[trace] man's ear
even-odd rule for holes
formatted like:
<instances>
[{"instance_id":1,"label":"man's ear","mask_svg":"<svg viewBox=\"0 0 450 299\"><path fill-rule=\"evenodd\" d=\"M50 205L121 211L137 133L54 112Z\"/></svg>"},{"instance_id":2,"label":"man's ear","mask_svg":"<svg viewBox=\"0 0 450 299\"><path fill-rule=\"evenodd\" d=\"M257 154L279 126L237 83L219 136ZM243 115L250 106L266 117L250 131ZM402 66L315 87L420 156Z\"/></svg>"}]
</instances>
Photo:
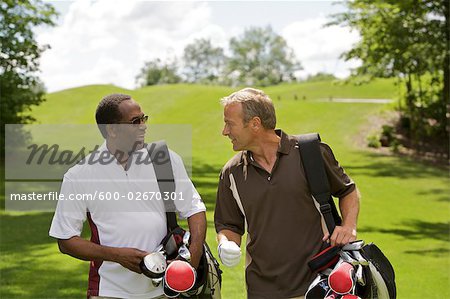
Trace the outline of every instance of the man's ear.
<instances>
[{"instance_id":1,"label":"man's ear","mask_svg":"<svg viewBox=\"0 0 450 299\"><path fill-rule=\"evenodd\" d=\"M250 124L252 130L257 131L261 128L261 119L258 117L256 116L251 119Z\"/></svg>"},{"instance_id":2,"label":"man's ear","mask_svg":"<svg viewBox=\"0 0 450 299\"><path fill-rule=\"evenodd\" d=\"M106 127L107 137L110 137L115 138L117 135L117 125L113 124L107 124Z\"/></svg>"}]
</instances>

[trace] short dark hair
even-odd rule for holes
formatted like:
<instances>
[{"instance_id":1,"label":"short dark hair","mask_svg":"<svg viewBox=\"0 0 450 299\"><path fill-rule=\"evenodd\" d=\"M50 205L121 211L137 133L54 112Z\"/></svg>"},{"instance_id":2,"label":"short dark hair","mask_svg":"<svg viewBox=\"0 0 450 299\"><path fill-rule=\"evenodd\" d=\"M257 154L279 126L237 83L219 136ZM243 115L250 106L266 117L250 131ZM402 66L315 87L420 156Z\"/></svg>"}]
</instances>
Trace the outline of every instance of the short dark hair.
<instances>
[{"instance_id":1,"label":"short dark hair","mask_svg":"<svg viewBox=\"0 0 450 299\"><path fill-rule=\"evenodd\" d=\"M102 135L105 139L107 137L106 124L114 124L120 122L122 118L122 114L120 112L118 107L123 101L132 99L130 95L115 93L117 94L111 94L104 97L100 102L97 107L95 116L97 124Z\"/></svg>"}]
</instances>

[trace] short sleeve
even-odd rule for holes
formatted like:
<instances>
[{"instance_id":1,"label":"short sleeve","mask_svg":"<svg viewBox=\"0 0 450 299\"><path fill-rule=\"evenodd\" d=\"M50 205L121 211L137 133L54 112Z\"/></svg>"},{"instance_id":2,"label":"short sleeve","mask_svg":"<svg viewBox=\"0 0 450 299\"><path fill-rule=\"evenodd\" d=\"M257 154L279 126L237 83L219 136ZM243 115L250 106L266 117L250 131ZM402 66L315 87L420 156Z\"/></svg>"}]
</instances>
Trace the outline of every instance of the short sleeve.
<instances>
[{"instance_id":1,"label":"short sleeve","mask_svg":"<svg viewBox=\"0 0 450 299\"><path fill-rule=\"evenodd\" d=\"M172 151L170 151L172 166L174 175L175 183L176 188L174 196L175 196L174 200L176 209L180 218L187 218L197 213L206 211L206 208L200 196L192 182L189 177L185 168L182 160L180 156Z\"/></svg>"},{"instance_id":2,"label":"short sleeve","mask_svg":"<svg viewBox=\"0 0 450 299\"><path fill-rule=\"evenodd\" d=\"M60 193L64 198L64 200L59 200L56 209L51 225L49 233L50 236L59 239L68 239L74 236L80 236L82 231L84 221L86 220L87 214L87 209L84 201L80 200L69 200L76 194L83 193L80 189L80 182L70 178L70 176L67 172L63 180Z\"/></svg>"},{"instance_id":3,"label":"short sleeve","mask_svg":"<svg viewBox=\"0 0 450 299\"><path fill-rule=\"evenodd\" d=\"M351 178L345 173L344 169L340 166L333 153L330 147L326 143L321 143L320 146L325 168L330 185L331 193L334 197L340 198L344 197L350 193L356 188L355 184Z\"/></svg>"},{"instance_id":4,"label":"short sleeve","mask_svg":"<svg viewBox=\"0 0 450 299\"><path fill-rule=\"evenodd\" d=\"M232 193L229 172L225 170L222 170L220 175L216 199L216 203L214 216L215 228L217 233L225 229L232 231L240 235L243 235L245 231L245 218L240 209Z\"/></svg>"}]
</instances>

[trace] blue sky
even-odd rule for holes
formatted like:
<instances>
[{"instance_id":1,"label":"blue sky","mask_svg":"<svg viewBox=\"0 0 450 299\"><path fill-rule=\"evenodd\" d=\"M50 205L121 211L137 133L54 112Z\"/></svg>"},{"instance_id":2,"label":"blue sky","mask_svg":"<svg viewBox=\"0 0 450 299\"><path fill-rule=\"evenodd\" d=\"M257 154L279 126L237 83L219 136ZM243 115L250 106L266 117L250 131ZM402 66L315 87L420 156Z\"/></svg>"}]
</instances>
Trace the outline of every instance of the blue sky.
<instances>
[{"instance_id":1,"label":"blue sky","mask_svg":"<svg viewBox=\"0 0 450 299\"><path fill-rule=\"evenodd\" d=\"M327 27L322 26L329 21L329 15L343 10L342 6L329 1L210 1L206 2L178 1L141 1L82 0L78 1L50 1L60 13L56 26L51 28L40 28L36 29L38 42L52 46L41 57L42 78L49 92L87 84L113 84L132 89L136 87L135 77L146 61L155 58L180 59L185 46L198 38L208 38L217 46L221 46L227 51L229 38L240 35L248 27L270 25L279 34L285 38L302 64L304 69L296 74L301 77L320 72L333 73L339 77L347 77L350 68L356 65L357 61L343 62L338 56L359 39L357 32L352 32L347 28L339 26Z\"/></svg>"}]
</instances>

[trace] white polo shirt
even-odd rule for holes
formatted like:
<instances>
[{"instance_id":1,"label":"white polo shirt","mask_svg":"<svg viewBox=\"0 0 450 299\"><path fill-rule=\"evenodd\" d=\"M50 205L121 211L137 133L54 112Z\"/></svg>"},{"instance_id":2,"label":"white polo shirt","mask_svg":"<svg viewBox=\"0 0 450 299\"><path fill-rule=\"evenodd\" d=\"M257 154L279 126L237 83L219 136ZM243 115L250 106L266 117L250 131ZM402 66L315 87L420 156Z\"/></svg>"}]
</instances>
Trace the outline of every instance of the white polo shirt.
<instances>
[{"instance_id":1,"label":"white polo shirt","mask_svg":"<svg viewBox=\"0 0 450 299\"><path fill-rule=\"evenodd\" d=\"M64 177L60 192L66 200L59 200L57 206L50 229L49 236L60 239L68 239L74 236L80 236L84 222L88 220L91 230L91 241L102 245L114 247L131 247L150 252L154 251L167 232L165 209L156 178L153 164L143 163L138 164L134 158L127 172L115 159L107 163L86 163L101 157L102 153L109 154L105 142L97 151L88 156L85 160L68 170ZM91 262L89 278L88 296L106 296L111 297L145 299L156 297L163 294L162 287L155 288L146 276L131 271L116 263L104 261L105 262ZM179 217L186 218L192 215L206 210L205 206L187 174L180 156L170 150L170 155L176 187L175 193L171 195L174 200ZM134 154L140 153L144 159L148 156L147 149L142 149Z\"/></svg>"}]
</instances>

